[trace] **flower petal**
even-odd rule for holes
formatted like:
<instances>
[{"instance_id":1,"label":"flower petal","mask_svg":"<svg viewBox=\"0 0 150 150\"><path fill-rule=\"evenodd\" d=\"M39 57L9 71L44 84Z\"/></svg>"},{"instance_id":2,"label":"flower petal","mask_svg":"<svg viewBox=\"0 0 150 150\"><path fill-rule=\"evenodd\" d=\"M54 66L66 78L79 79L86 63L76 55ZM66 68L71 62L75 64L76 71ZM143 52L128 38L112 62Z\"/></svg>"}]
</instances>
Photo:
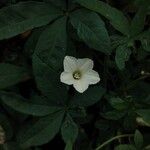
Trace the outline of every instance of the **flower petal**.
<instances>
[{"instance_id":1,"label":"flower petal","mask_svg":"<svg viewBox=\"0 0 150 150\"><path fill-rule=\"evenodd\" d=\"M93 70L89 70L91 71L86 72L83 77L85 81L86 80L88 83L89 84L95 84L99 82L100 80L99 74L95 71Z\"/></svg>"},{"instance_id":2,"label":"flower petal","mask_svg":"<svg viewBox=\"0 0 150 150\"><path fill-rule=\"evenodd\" d=\"M74 79L72 75L72 73L64 72L62 72L60 76L60 78L61 82L67 84L68 85L72 85L74 83Z\"/></svg>"},{"instance_id":3,"label":"flower petal","mask_svg":"<svg viewBox=\"0 0 150 150\"><path fill-rule=\"evenodd\" d=\"M80 93L82 93L87 90L89 86L85 80L78 80L80 81L75 81L73 85L74 88Z\"/></svg>"},{"instance_id":4,"label":"flower petal","mask_svg":"<svg viewBox=\"0 0 150 150\"><path fill-rule=\"evenodd\" d=\"M77 66L77 59L75 57L69 56L65 56L64 61L64 70L67 72L72 72L76 70Z\"/></svg>"},{"instance_id":5,"label":"flower petal","mask_svg":"<svg viewBox=\"0 0 150 150\"><path fill-rule=\"evenodd\" d=\"M88 70L92 70L94 65L93 62L94 61L88 58L83 58L85 59L79 59L78 58L77 63L79 70L81 70L83 72L87 72Z\"/></svg>"}]
</instances>

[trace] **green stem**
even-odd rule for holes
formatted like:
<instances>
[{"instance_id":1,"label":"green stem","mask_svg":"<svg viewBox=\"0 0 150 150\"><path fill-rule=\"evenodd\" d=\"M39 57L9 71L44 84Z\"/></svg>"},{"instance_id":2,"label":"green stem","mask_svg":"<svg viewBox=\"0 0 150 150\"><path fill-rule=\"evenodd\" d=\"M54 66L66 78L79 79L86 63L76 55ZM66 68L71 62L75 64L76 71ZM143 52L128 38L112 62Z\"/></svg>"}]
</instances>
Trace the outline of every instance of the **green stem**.
<instances>
[{"instance_id":1,"label":"green stem","mask_svg":"<svg viewBox=\"0 0 150 150\"><path fill-rule=\"evenodd\" d=\"M134 136L134 134L126 134L122 135L119 135L112 138L108 140L96 148L95 150L99 150L111 142L119 138L128 137Z\"/></svg>"}]
</instances>

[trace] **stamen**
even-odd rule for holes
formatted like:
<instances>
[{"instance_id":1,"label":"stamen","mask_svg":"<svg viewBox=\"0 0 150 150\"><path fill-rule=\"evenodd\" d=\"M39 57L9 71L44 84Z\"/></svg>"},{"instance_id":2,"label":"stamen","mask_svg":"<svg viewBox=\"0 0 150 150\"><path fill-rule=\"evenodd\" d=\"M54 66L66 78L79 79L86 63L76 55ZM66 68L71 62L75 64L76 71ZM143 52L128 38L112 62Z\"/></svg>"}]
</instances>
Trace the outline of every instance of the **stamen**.
<instances>
[{"instance_id":1,"label":"stamen","mask_svg":"<svg viewBox=\"0 0 150 150\"><path fill-rule=\"evenodd\" d=\"M82 76L80 71L76 71L73 73L73 77L75 80L79 80L81 77Z\"/></svg>"}]
</instances>

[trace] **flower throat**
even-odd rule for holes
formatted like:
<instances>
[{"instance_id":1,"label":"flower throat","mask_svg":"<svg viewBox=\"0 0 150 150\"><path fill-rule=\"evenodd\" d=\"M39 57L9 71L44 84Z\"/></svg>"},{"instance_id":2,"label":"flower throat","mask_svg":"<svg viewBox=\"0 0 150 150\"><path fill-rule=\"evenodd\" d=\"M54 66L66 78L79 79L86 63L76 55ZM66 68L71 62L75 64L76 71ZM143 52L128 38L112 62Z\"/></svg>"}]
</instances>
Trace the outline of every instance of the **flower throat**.
<instances>
[{"instance_id":1,"label":"flower throat","mask_svg":"<svg viewBox=\"0 0 150 150\"><path fill-rule=\"evenodd\" d=\"M80 71L76 71L73 73L73 77L75 80L79 80L81 77L81 72Z\"/></svg>"}]
</instances>

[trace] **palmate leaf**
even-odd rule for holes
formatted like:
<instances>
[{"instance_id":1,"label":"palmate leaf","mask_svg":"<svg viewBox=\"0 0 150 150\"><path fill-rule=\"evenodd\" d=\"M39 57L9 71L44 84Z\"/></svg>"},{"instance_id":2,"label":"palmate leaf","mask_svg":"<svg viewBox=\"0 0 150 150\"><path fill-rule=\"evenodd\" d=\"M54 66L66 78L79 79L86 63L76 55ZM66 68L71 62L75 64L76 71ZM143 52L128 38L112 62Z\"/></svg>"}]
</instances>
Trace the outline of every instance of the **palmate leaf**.
<instances>
[{"instance_id":1,"label":"palmate leaf","mask_svg":"<svg viewBox=\"0 0 150 150\"><path fill-rule=\"evenodd\" d=\"M62 110L45 117L39 119L36 123L32 125L30 124L28 127L24 127L20 132L17 137L18 137L18 142L22 148L27 148L31 146L36 146L44 144L48 142L52 139L54 138L54 137L59 131L64 115L64 111Z\"/></svg>"},{"instance_id":2,"label":"palmate leaf","mask_svg":"<svg viewBox=\"0 0 150 150\"><path fill-rule=\"evenodd\" d=\"M43 32L40 37L38 42L36 48L33 58L33 68L35 77L39 90L41 90L43 94L49 98L49 99L55 103L61 103L66 97L66 91L65 87L60 81L60 68L62 68L63 64L63 60L65 56L66 50L66 42L67 38L66 33L66 17L63 17L47 27Z\"/></svg>"},{"instance_id":3,"label":"palmate leaf","mask_svg":"<svg viewBox=\"0 0 150 150\"><path fill-rule=\"evenodd\" d=\"M21 2L17 4L6 7L1 9L0 12L0 40L3 39L9 38L16 35L24 32L30 29L32 29L36 27L42 26L47 24L62 14L62 12L51 6L42 2L38 2L30 1L28 2Z\"/></svg>"},{"instance_id":4,"label":"palmate leaf","mask_svg":"<svg viewBox=\"0 0 150 150\"><path fill-rule=\"evenodd\" d=\"M40 104L33 102L30 100L26 99L19 95L13 94L15 93L4 92L0 92L1 98L3 103L4 103L11 108L21 113L22 113L35 116L45 116L47 115L55 112L61 110L61 108L60 107L48 106L45 104ZM39 99L40 101L44 101L45 100L40 97ZM38 101L38 99L35 100ZM36 98L38 98L37 96Z\"/></svg>"},{"instance_id":5,"label":"palmate leaf","mask_svg":"<svg viewBox=\"0 0 150 150\"><path fill-rule=\"evenodd\" d=\"M29 77L29 75L27 69L26 69L22 67L16 66L11 64L5 63L1 63L0 66L0 89L3 89L16 84L19 83L19 82L24 80Z\"/></svg>"},{"instance_id":6,"label":"palmate leaf","mask_svg":"<svg viewBox=\"0 0 150 150\"><path fill-rule=\"evenodd\" d=\"M110 41L107 30L106 30L104 22L101 19L96 13L90 11L85 9L81 9L76 11L71 14L71 22L73 26L77 29L78 36L90 47L102 52L107 53L105 54L110 54L111 52Z\"/></svg>"},{"instance_id":7,"label":"palmate leaf","mask_svg":"<svg viewBox=\"0 0 150 150\"><path fill-rule=\"evenodd\" d=\"M99 13L108 19L114 28L122 33L126 35L129 35L129 22L122 12L101 1L97 0L76 0L76 2L85 7L98 13Z\"/></svg>"}]
</instances>

